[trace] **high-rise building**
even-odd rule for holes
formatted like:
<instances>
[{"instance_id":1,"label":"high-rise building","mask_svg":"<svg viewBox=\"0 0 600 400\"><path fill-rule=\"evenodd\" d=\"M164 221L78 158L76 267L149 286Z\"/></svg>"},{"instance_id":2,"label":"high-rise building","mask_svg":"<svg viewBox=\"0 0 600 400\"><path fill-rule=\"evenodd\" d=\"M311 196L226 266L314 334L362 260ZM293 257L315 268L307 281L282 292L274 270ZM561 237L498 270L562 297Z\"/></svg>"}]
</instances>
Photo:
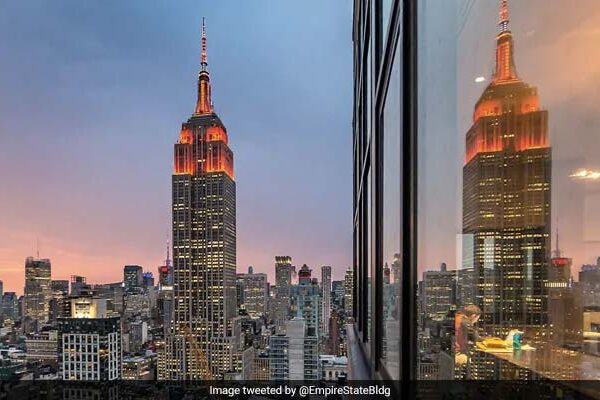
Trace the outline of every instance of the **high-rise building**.
<instances>
[{"instance_id":1,"label":"high-rise building","mask_svg":"<svg viewBox=\"0 0 600 400\"><path fill-rule=\"evenodd\" d=\"M321 331L324 337L329 336L329 321L331 314L331 294L332 290L331 281L331 266L322 266L321 271L321 290L322 306L321 305L322 312Z\"/></svg>"},{"instance_id":2,"label":"high-rise building","mask_svg":"<svg viewBox=\"0 0 600 400\"><path fill-rule=\"evenodd\" d=\"M423 273L422 290L422 299L421 299L424 317L436 320L441 320L445 318L453 307L456 306L456 272L447 270L445 263L442 263L439 271L427 271Z\"/></svg>"},{"instance_id":3,"label":"high-rise building","mask_svg":"<svg viewBox=\"0 0 600 400\"><path fill-rule=\"evenodd\" d=\"M25 339L26 359L30 362L42 362L56 364L58 356L58 332L55 330L50 330L30 335Z\"/></svg>"},{"instance_id":4,"label":"high-rise building","mask_svg":"<svg viewBox=\"0 0 600 400\"><path fill-rule=\"evenodd\" d=\"M276 325L279 330L283 329L285 322L289 319L290 309L290 302L292 282L292 278L294 274L295 268L292 264L292 258L289 256L275 256L275 263L276 288L275 295L275 311L273 320L275 321Z\"/></svg>"},{"instance_id":5,"label":"high-rise building","mask_svg":"<svg viewBox=\"0 0 600 400\"><path fill-rule=\"evenodd\" d=\"M138 293L143 286L143 268L138 265L125 265L123 271L123 282L125 290L125 293Z\"/></svg>"},{"instance_id":6,"label":"high-rise building","mask_svg":"<svg viewBox=\"0 0 600 400\"><path fill-rule=\"evenodd\" d=\"M91 290L91 286L87 284L87 279L83 276L75 275L71 275L71 295L74 296L78 296L85 292L87 292Z\"/></svg>"},{"instance_id":7,"label":"high-rise building","mask_svg":"<svg viewBox=\"0 0 600 400\"><path fill-rule=\"evenodd\" d=\"M573 280L571 274L572 259L562 256L561 252L558 246L558 234L557 237L557 246L554 257L551 260L548 273L548 279L546 284L548 299L548 339L560 346L577 347L581 344L582 339L583 319L584 311L582 307L581 284L576 284Z\"/></svg>"},{"instance_id":8,"label":"high-rise building","mask_svg":"<svg viewBox=\"0 0 600 400\"><path fill-rule=\"evenodd\" d=\"M174 172L172 178L174 313L173 334L168 336L165 346L165 371L158 373L162 379L198 379L206 375L207 367L211 376L219 378L233 369L233 352L232 321L236 314L236 188L234 177L233 153L228 146L228 132L213 107L206 49L206 31L203 21L202 34L201 67L198 78L197 102L193 114L182 125L178 142L174 145Z\"/></svg>"},{"instance_id":9,"label":"high-rise building","mask_svg":"<svg viewBox=\"0 0 600 400\"><path fill-rule=\"evenodd\" d=\"M51 289L53 294L56 295L66 296L68 294L69 290L69 281L67 280L51 280Z\"/></svg>"},{"instance_id":10,"label":"high-rise building","mask_svg":"<svg viewBox=\"0 0 600 400\"><path fill-rule=\"evenodd\" d=\"M600 267L597 265L583 265L578 275L581 287L582 305L584 307L600 307Z\"/></svg>"},{"instance_id":11,"label":"high-rise building","mask_svg":"<svg viewBox=\"0 0 600 400\"><path fill-rule=\"evenodd\" d=\"M70 380L115 380L121 378L122 349L121 344L121 325L119 317L108 317L106 307L106 299L86 297L70 298L71 312L69 318L58 318L59 335L58 340L60 371L61 379Z\"/></svg>"},{"instance_id":12,"label":"high-rise building","mask_svg":"<svg viewBox=\"0 0 600 400\"><path fill-rule=\"evenodd\" d=\"M316 380L320 379L321 375L319 360L318 341L317 337L313 336L307 335L307 326L306 321L302 318L294 318L285 322L285 334L282 333L274 335L269 338L269 363L271 371L271 379L276 380Z\"/></svg>"},{"instance_id":13,"label":"high-rise building","mask_svg":"<svg viewBox=\"0 0 600 400\"><path fill-rule=\"evenodd\" d=\"M142 284L143 288L145 289L154 287L154 277L152 272L148 271L143 273Z\"/></svg>"},{"instance_id":14,"label":"high-rise building","mask_svg":"<svg viewBox=\"0 0 600 400\"><path fill-rule=\"evenodd\" d=\"M290 312L292 317L301 318L305 320L308 336L313 336L318 337L321 331L320 326L322 320L321 313L321 290L318 284L317 278L312 278L312 271L305 263L298 273L299 278L298 285L293 285L291 293L291 305Z\"/></svg>"},{"instance_id":15,"label":"high-rise building","mask_svg":"<svg viewBox=\"0 0 600 400\"><path fill-rule=\"evenodd\" d=\"M5 292L2 297L2 317L5 319L9 319L15 321L19 316L18 304L19 304L18 298L15 292Z\"/></svg>"},{"instance_id":16,"label":"high-rise building","mask_svg":"<svg viewBox=\"0 0 600 400\"><path fill-rule=\"evenodd\" d=\"M483 311L480 322L490 333L503 334L512 328L528 329L527 335L534 336L548 321L548 302L546 289L547 269L550 258L551 151L548 135L548 112L541 108L537 89L518 78L514 60L513 37L509 27L509 15L507 2L502 0L496 46L496 66L493 78L476 103L473 115L473 123L466 135L465 164L463 168L463 268L474 268L475 280L474 301Z\"/></svg>"},{"instance_id":17,"label":"high-rise building","mask_svg":"<svg viewBox=\"0 0 600 400\"><path fill-rule=\"evenodd\" d=\"M353 292L354 288L353 275L353 269L349 268L346 272L344 278L344 309L348 318L352 320L353 312Z\"/></svg>"},{"instance_id":18,"label":"high-rise building","mask_svg":"<svg viewBox=\"0 0 600 400\"><path fill-rule=\"evenodd\" d=\"M266 315L267 297L267 275L263 273L254 273L252 267L250 266L247 274L238 274L238 282L241 282L241 288L242 294L241 298L243 307L250 316L254 318L258 318Z\"/></svg>"},{"instance_id":19,"label":"high-rise building","mask_svg":"<svg viewBox=\"0 0 600 400\"><path fill-rule=\"evenodd\" d=\"M24 301L24 316L29 317L34 320L42 323L48 321L49 317L49 304L52 296L51 287L51 264L49 259L36 259L32 257L27 257L25 265L25 278Z\"/></svg>"},{"instance_id":20,"label":"high-rise building","mask_svg":"<svg viewBox=\"0 0 600 400\"><path fill-rule=\"evenodd\" d=\"M344 288L344 281L342 280L335 280L333 281L332 282L332 304L336 306L337 307L343 307L343 300L345 291Z\"/></svg>"},{"instance_id":21,"label":"high-rise building","mask_svg":"<svg viewBox=\"0 0 600 400\"><path fill-rule=\"evenodd\" d=\"M158 267L159 292L157 297L158 321L163 327L163 331L165 338L171 330L171 324L173 317L173 274L171 262L169 254L169 248L167 248L167 257L163 266Z\"/></svg>"},{"instance_id":22,"label":"high-rise building","mask_svg":"<svg viewBox=\"0 0 600 400\"><path fill-rule=\"evenodd\" d=\"M50 312L50 320L54 321L60 316L63 305L64 298L68 296L69 288L69 280L51 280L51 289L52 297L49 304Z\"/></svg>"}]
</instances>

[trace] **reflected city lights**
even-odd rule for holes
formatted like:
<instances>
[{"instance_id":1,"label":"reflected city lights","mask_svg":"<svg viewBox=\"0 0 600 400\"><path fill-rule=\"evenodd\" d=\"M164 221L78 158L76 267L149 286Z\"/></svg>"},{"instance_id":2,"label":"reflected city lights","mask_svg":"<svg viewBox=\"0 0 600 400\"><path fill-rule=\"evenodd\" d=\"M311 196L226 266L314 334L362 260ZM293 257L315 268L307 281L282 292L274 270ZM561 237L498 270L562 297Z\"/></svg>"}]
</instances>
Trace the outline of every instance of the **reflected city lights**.
<instances>
[{"instance_id":1,"label":"reflected city lights","mask_svg":"<svg viewBox=\"0 0 600 400\"><path fill-rule=\"evenodd\" d=\"M580 169L578 170L569 176L573 178L585 180L600 180L600 171L596 171L585 169Z\"/></svg>"}]
</instances>

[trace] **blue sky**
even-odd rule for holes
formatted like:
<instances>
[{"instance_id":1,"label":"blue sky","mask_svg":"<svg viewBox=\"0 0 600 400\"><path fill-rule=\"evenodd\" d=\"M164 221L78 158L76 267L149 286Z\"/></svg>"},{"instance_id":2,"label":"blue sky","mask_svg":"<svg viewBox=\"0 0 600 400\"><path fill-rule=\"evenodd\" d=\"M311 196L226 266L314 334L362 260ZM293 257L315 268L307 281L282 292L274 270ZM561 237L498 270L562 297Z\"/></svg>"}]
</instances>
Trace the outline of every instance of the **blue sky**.
<instances>
[{"instance_id":1,"label":"blue sky","mask_svg":"<svg viewBox=\"0 0 600 400\"><path fill-rule=\"evenodd\" d=\"M238 270L254 265L255 271L272 273L275 254L291 255L297 265L332 265L334 278L342 276L352 259L352 49L351 32L352 2L286 1L92 1L5 1L0 4L0 169L0 221L0 271L7 290L22 290L24 257L33 254L37 237L41 256L52 258L54 278L65 278L74 273L86 275L93 282L121 280L123 264L137 263L154 272L164 258L166 238L170 231L170 179L173 148L181 123L189 117L195 105L195 87L199 62L201 18L206 16L208 36L208 58L215 108L227 127L235 159L237 188Z\"/></svg>"}]
</instances>

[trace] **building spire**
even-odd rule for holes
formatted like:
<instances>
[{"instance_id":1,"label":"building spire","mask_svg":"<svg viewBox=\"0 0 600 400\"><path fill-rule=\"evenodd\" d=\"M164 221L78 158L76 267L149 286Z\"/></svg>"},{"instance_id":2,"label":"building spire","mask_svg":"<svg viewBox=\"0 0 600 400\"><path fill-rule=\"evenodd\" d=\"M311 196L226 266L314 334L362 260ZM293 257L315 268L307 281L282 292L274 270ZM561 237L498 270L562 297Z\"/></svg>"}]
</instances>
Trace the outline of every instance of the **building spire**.
<instances>
[{"instance_id":1,"label":"building spire","mask_svg":"<svg viewBox=\"0 0 600 400\"><path fill-rule=\"evenodd\" d=\"M166 255L165 265L168 267L172 266L171 265L170 254L170 243L169 239L167 239L166 246L167 247L166 250L167 250Z\"/></svg>"},{"instance_id":2,"label":"building spire","mask_svg":"<svg viewBox=\"0 0 600 400\"><path fill-rule=\"evenodd\" d=\"M559 244L559 231L557 226L556 233L556 242L555 246L556 246L554 253L556 258L560 258L561 256L561 252Z\"/></svg>"},{"instance_id":3,"label":"building spire","mask_svg":"<svg viewBox=\"0 0 600 400\"><path fill-rule=\"evenodd\" d=\"M509 15L508 0L500 0L499 21L499 32L497 36L496 63L496 70L493 78L493 82L498 83L513 81L518 79L513 57L513 43L512 34L508 27L509 21Z\"/></svg>"},{"instance_id":4,"label":"building spire","mask_svg":"<svg viewBox=\"0 0 600 400\"><path fill-rule=\"evenodd\" d=\"M211 114L213 111L213 107L211 97L211 93L209 73L207 67L207 44L205 18L203 16L202 23L201 48L201 56L200 60L201 66L198 79L198 98L194 114L198 115L207 114Z\"/></svg>"},{"instance_id":5,"label":"building spire","mask_svg":"<svg viewBox=\"0 0 600 400\"><path fill-rule=\"evenodd\" d=\"M201 47L201 66L202 70L206 70L207 64L207 41L206 34L205 17L203 17L202 20L202 26Z\"/></svg>"},{"instance_id":6,"label":"building spire","mask_svg":"<svg viewBox=\"0 0 600 400\"><path fill-rule=\"evenodd\" d=\"M500 0L499 22L498 23L500 29L500 33L506 32L510 29L508 29L509 19L509 15L508 0Z\"/></svg>"}]
</instances>

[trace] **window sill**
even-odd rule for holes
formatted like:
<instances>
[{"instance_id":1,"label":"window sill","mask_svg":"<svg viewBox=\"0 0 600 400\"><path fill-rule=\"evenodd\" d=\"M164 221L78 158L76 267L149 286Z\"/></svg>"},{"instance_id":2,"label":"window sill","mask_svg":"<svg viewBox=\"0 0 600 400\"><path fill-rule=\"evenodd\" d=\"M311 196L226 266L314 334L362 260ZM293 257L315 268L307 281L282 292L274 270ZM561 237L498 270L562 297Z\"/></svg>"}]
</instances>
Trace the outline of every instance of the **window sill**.
<instances>
[{"instance_id":1,"label":"window sill","mask_svg":"<svg viewBox=\"0 0 600 400\"><path fill-rule=\"evenodd\" d=\"M363 349L354 324L349 324L346 326L347 338L348 366L348 380L371 380L370 371L370 367Z\"/></svg>"}]
</instances>

